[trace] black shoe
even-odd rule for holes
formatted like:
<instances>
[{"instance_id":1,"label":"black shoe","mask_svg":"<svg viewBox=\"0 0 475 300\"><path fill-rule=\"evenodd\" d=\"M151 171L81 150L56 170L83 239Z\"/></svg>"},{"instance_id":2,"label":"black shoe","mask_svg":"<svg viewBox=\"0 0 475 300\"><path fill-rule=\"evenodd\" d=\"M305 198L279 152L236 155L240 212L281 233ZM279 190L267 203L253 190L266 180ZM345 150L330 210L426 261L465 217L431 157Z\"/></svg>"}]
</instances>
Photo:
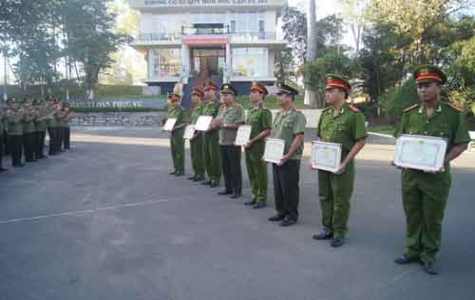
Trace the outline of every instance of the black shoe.
<instances>
[{"instance_id":1,"label":"black shoe","mask_svg":"<svg viewBox=\"0 0 475 300\"><path fill-rule=\"evenodd\" d=\"M186 178L189 180L195 181L196 176L191 176Z\"/></svg>"},{"instance_id":2,"label":"black shoe","mask_svg":"<svg viewBox=\"0 0 475 300\"><path fill-rule=\"evenodd\" d=\"M402 254L402 255L394 260L395 263L401 265L409 264L413 262L415 262L419 259L410 257L408 255L404 254Z\"/></svg>"},{"instance_id":3,"label":"black shoe","mask_svg":"<svg viewBox=\"0 0 475 300\"><path fill-rule=\"evenodd\" d=\"M212 182L208 185L212 188L214 188L219 186L219 183L217 182Z\"/></svg>"},{"instance_id":4,"label":"black shoe","mask_svg":"<svg viewBox=\"0 0 475 300\"><path fill-rule=\"evenodd\" d=\"M6 168L0 167L0 172L4 172L8 170Z\"/></svg>"},{"instance_id":5,"label":"black shoe","mask_svg":"<svg viewBox=\"0 0 475 300\"><path fill-rule=\"evenodd\" d=\"M17 168L26 166L22 163L17 164L13 165L13 167L17 167Z\"/></svg>"},{"instance_id":6,"label":"black shoe","mask_svg":"<svg viewBox=\"0 0 475 300\"><path fill-rule=\"evenodd\" d=\"M174 175L177 177L184 176L184 172L176 172Z\"/></svg>"},{"instance_id":7,"label":"black shoe","mask_svg":"<svg viewBox=\"0 0 475 300\"><path fill-rule=\"evenodd\" d=\"M229 197L232 199L236 199L241 197L241 193L234 193Z\"/></svg>"},{"instance_id":8,"label":"black shoe","mask_svg":"<svg viewBox=\"0 0 475 300\"><path fill-rule=\"evenodd\" d=\"M283 227L286 227L294 225L294 224L298 221L294 219L289 217L284 218L279 225Z\"/></svg>"},{"instance_id":9,"label":"black shoe","mask_svg":"<svg viewBox=\"0 0 475 300\"><path fill-rule=\"evenodd\" d=\"M37 160L35 159L28 159L24 161L28 162L37 162Z\"/></svg>"},{"instance_id":10,"label":"black shoe","mask_svg":"<svg viewBox=\"0 0 475 300\"><path fill-rule=\"evenodd\" d=\"M323 229L321 232L315 235L313 235L313 239L318 240L329 240L333 238L333 233L331 232L327 229Z\"/></svg>"},{"instance_id":11,"label":"black shoe","mask_svg":"<svg viewBox=\"0 0 475 300\"><path fill-rule=\"evenodd\" d=\"M231 191L223 190L223 191L216 193L219 195L230 195L233 193Z\"/></svg>"},{"instance_id":12,"label":"black shoe","mask_svg":"<svg viewBox=\"0 0 475 300\"><path fill-rule=\"evenodd\" d=\"M174 175L178 172L175 171L173 171L168 174L170 175Z\"/></svg>"},{"instance_id":13,"label":"black shoe","mask_svg":"<svg viewBox=\"0 0 475 300\"><path fill-rule=\"evenodd\" d=\"M271 217L267 220L274 222L280 221L284 220L285 216L286 215L281 214L277 214L277 215Z\"/></svg>"},{"instance_id":14,"label":"black shoe","mask_svg":"<svg viewBox=\"0 0 475 300\"><path fill-rule=\"evenodd\" d=\"M342 246L345 242L345 241L344 237L334 237L331 241L330 245L335 248L338 247Z\"/></svg>"},{"instance_id":15,"label":"black shoe","mask_svg":"<svg viewBox=\"0 0 475 300\"><path fill-rule=\"evenodd\" d=\"M431 275L435 275L439 274L439 271L437 266L435 262L423 262L423 263L422 267L425 272Z\"/></svg>"},{"instance_id":16,"label":"black shoe","mask_svg":"<svg viewBox=\"0 0 475 300\"><path fill-rule=\"evenodd\" d=\"M250 200L252 201L248 201L243 204L247 206L252 206L256 204L257 202L254 200Z\"/></svg>"},{"instance_id":17,"label":"black shoe","mask_svg":"<svg viewBox=\"0 0 475 300\"><path fill-rule=\"evenodd\" d=\"M44 155L42 155L37 158L39 159L47 159L48 157Z\"/></svg>"},{"instance_id":18,"label":"black shoe","mask_svg":"<svg viewBox=\"0 0 475 300\"><path fill-rule=\"evenodd\" d=\"M205 181L200 184L207 186L205 185L210 185L211 183L211 181Z\"/></svg>"},{"instance_id":19,"label":"black shoe","mask_svg":"<svg viewBox=\"0 0 475 300\"><path fill-rule=\"evenodd\" d=\"M266 203L264 202L258 202L253 205L253 209L260 209L266 207Z\"/></svg>"},{"instance_id":20,"label":"black shoe","mask_svg":"<svg viewBox=\"0 0 475 300\"><path fill-rule=\"evenodd\" d=\"M199 182L204 180L205 178L202 176L198 175L192 180L195 182Z\"/></svg>"}]
</instances>

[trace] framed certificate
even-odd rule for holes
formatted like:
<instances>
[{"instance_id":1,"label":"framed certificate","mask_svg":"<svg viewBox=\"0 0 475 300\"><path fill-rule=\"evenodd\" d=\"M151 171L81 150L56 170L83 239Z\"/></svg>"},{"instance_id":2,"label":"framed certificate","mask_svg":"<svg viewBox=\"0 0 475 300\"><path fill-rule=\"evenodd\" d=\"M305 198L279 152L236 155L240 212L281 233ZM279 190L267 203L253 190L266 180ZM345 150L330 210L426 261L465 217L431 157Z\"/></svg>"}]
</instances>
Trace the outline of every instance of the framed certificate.
<instances>
[{"instance_id":1,"label":"framed certificate","mask_svg":"<svg viewBox=\"0 0 475 300\"><path fill-rule=\"evenodd\" d=\"M281 139L267 138L266 140L265 149L263 157L263 161L264 160L268 162L279 164L281 160L284 155L285 143L285 141Z\"/></svg>"},{"instance_id":2,"label":"framed certificate","mask_svg":"<svg viewBox=\"0 0 475 300\"><path fill-rule=\"evenodd\" d=\"M414 135L403 135L397 139L394 163L397 166L405 168L416 169L426 171L439 171L443 166L446 151L447 147L447 143L444 139L437 137Z\"/></svg>"},{"instance_id":3,"label":"framed certificate","mask_svg":"<svg viewBox=\"0 0 475 300\"><path fill-rule=\"evenodd\" d=\"M332 172L336 172L340 166L341 160L342 149L341 144L332 143L317 141L313 141L312 143L310 164L312 169L316 169L328 171Z\"/></svg>"},{"instance_id":4,"label":"framed certificate","mask_svg":"<svg viewBox=\"0 0 475 300\"><path fill-rule=\"evenodd\" d=\"M172 131L173 127L174 129L175 124L177 121L177 119L175 118L168 118L164 126L163 125L163 130L168 131Z\"/></svg>"},{"instance_id":5,"label":"framed certificate","mask_svg":"<svg viewBox=\"0 0 475 300\"><path fill-rule=\"evenodd\" d=\"M236 138L234 144L235 145L239 146L243 146L247 144L248 143L250 138L251 132L252 127L247 125L242 125L238 127Z\"/></svg>"},{"instance_id":6,"label":"framed certificate","mask_svg":"<svg viewBox=\"0 0 475 300\"><path fill-rule=\"evenodd\" d=\"M187 125L185 128L185 130L183 138L189 140L193 138L195 131L195 130L193 125Z\"/></svg>"},{"instance_id":7,"label":"framed certificate","mask_svg":"<svg viewBox=\"0 0 475 300\"><path fill-rule=\"evenodd\" d=\"M200 131L206 131L208 130L213 119L213 117L211 116L199 116L195 125L194 126L195 130Z\"/></svg>"}]
</instances>

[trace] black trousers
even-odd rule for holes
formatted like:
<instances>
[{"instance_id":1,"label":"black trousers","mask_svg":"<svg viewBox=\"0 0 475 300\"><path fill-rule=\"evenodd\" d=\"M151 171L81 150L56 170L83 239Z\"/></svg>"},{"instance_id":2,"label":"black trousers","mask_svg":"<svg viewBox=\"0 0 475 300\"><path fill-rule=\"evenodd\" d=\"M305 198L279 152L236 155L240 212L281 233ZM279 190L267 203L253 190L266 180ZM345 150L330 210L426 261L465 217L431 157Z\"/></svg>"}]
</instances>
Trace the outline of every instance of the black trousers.
<instances>
[{"instance_id":1,"label":"black trousers","mask_svg":"<svg viewBox=\"0 0 475 300\"><path fill-rule=\"evenodd\" d=\"M3 136L0 140L0 143L3 143L4 149L3 147L4 153L4 155L10 153L8 147L8 132L5 130L4 129Z\"/></svg>"},{"instance_id":2,"label":"black trousers","mask_svg":"<svg viewBox=\"0 0 475 300\"><path fill-rule=\"evenodd\" d=\"M45 138L46 132L44 131L38 131L40 132L36 132L36 149L37 158L45 157L44 156L44 152Z\"/></svg>"},{"instance_id":3,"label":"black trousers","mask_svg":"<svg viewBox=\"0 0 475 300\"><path fill-rule=\"evenodd\" d=\"M299 195L299 174L301 161L296 159L292 160L288 160L284 165L280 166L273 164L273 179L276 209L279 215L287 216L297 221L299 214L298 215Z\"/></svg>"},{"instance_id":4,"label":"black trousers","mask_svg":"<svg viewBox=\"0 0 475 300\"><path fill-rule=\"evenodd\" d=\"M232 145L220 145L221 152L222 168L225 186L225 190L232 193L241 195L242 191L242 181L241 158L241 147L237 147Z\"/></svg>"},{"instance_id":5,"label":"black trousers","mask_svg":"<svg viewBox=\"0 0 475 300\"><path fill-rule=\"evenodd\" d=\"M48 127L49 143L49 155L54 155L58 153L57 146L58 140L58 136L57 132L58 132L57 127Z\"/></svg>"},{"instance_id":6,"label":"black trousers","mask_svg":"<svg viewBox=\"0 0 475 300\"><path fill-rule=\"evenodd\" d=\"M70 127L64 127L63 134L64 134L63 141L63 146L65 150L71 149L70 148Z\"/></svg>"},{"instance_id":7,"label":"black trousers","mask_svg":"<svg viewBox=\"0 0 475 300\"><path fill-rule=\"evenodd\" d=\"M0 168L4 167L3 166L2 162L3 158L4 150L4 145L3 141L4 135L3 135L1 136L0 137Z\"/></svg>"},{"instance_id":8,"label":"black trousers","mask_svg":"<svg viewBox=\"0 0 475 300\"><path fill-rule=\"evenodd\" d=\"M35 159L36 157L36 132L29 132L23 134L23 144L25 159L27 161L31 161Z\"/></svg>"},{"instance_id":9,"label":"black trousers","mask_svg":"<svg viewBox=\"0 0 475 300\"><path fill-rule=\"evenodd\" d=\"M63 148L63 145L65 133L65 127L58 127L58 143L57 148L58 152L61 152Z\"/></svg>"},{"instance_id":10,"label":"black trousers","mask_svg":"<svg viewBox=\"0 0 475 300\"><path fill-rule=\"evenodd\" d=\"M9 135L9 147L10 153L12 160L12 165L15 166L20 165L22 160L23 136L24 135Z\"/></svg>"}]
</instances>

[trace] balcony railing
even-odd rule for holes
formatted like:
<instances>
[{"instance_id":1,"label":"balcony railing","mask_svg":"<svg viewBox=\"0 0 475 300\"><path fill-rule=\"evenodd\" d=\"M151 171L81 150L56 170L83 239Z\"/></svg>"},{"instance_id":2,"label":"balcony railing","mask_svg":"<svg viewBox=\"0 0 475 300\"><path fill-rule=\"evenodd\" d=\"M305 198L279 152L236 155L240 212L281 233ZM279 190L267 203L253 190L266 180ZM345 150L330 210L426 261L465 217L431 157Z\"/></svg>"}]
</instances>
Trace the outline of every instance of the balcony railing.
<instances>
[{"instance_id":1,"label":"balcony railing","mask_svg":"<svg viewBox=\"0 0 475 300\"><path fill-rule=\"evenodd\" d=\"M138 35L135 39L135 43L142 43L162 41L180 41L183 36L206 35L217 35L226 36L230 38L232 42L253 42L269 40L277 40L276 32L264 32L260 31L256 32L230 32L227 27L221 28L188 28L184 27L181 33L143 33Z\"/></svg>"}]
</instances>

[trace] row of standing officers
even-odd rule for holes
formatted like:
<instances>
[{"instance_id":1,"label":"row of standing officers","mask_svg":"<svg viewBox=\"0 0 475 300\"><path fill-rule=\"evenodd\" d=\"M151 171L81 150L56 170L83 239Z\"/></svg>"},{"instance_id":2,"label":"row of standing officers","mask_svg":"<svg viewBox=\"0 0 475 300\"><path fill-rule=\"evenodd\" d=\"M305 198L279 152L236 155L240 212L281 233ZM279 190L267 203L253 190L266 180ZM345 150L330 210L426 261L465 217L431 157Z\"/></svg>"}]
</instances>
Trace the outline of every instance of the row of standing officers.
<instances>
[{"instance_id":1,"label":"row of standing officers","mask_svg":"<svg viewBox=\"0 0 475 300\"><path fill-rule=\"evenodd\" d=\"M69 103L62 103L57 99L48 96L45 101L25 99L20 102L13 98L8 100L0 105L0 172L6 171L2 163L2 158L5 153L10 153L12 163L12 167L19 168L24 166L24 162L31 163L48 157L44 154L44 149L46 134L48 131L49 141L49 155L54 156L66 150L70 149L70 120L76 115L71 111Z\"/></svg>"},{"instance_id":2,"label":"row of standing officers","mask_svg":"<svg viewBox=\"0 0 475 300\"><path fill-rule=\"evenodd\" d=\"M217 194L238 198L242 192L241 147L234 144L238 127L246 123L252 128L249 142L244 146L245 160L252 192L252 199L244 204L257 209L265 207L267 202L268 178L267 164L263 159L266 137L285 140L284 156L278 164L272 163L272 171L276 214L268 219L284 226L294 225L299 217L299 177L306 123L305 115L294 107L294 100L299 91L283 83L277 83L277 96L281 108L272 122L272 114L262 101L268 94L266 87L259 83L253 83L249 97L252 107L246 115L242 106L236 102L237 90L230 84L224 84L220 90L220 102L216 98L218 88L213 82L204 83L203 90L195 87L192 92L192 110L191 119L185 109L180 106L181 95L178 91L168 95L171 106L167 117L177 119L170 138L174 170L170 173L175 176L184 176L184 131L188 124L195 125L200 115L212 116L213 120L208 131L204 132L197 131L190 141L190 152L194 175L188 179L213 187L219 186L221 174L224 178L224 190ZM419 103L405 109L396 136L411 134L441 137L447 140L448 146L444 166L440 171L431 173L410 169L402 169L402 197L406 221L406 250L394 262L403 265L417 261L421 263L424 271L430 274L437 274L440 270L435 258L440 248L442 220L451 184L450 161L457 157L465 150L470 139L463 113L441 99L441 87L447 81L444 72L435 66L424 65L417 68L413 75L418 84ZM325 96L328 105L319 119L316 134L321 141L342 144L342 159L340 168L335 172L318 170L318 181L322 228L320 232L312 237L316 240L329 240L332 247L344 246L350 212L350 200L353 190L355 175L354 159L365 144L367 135L364 115L356 108L346 102L351 89L350 83L342 76L328 75Z\"/></svg>"}]
</instances>

